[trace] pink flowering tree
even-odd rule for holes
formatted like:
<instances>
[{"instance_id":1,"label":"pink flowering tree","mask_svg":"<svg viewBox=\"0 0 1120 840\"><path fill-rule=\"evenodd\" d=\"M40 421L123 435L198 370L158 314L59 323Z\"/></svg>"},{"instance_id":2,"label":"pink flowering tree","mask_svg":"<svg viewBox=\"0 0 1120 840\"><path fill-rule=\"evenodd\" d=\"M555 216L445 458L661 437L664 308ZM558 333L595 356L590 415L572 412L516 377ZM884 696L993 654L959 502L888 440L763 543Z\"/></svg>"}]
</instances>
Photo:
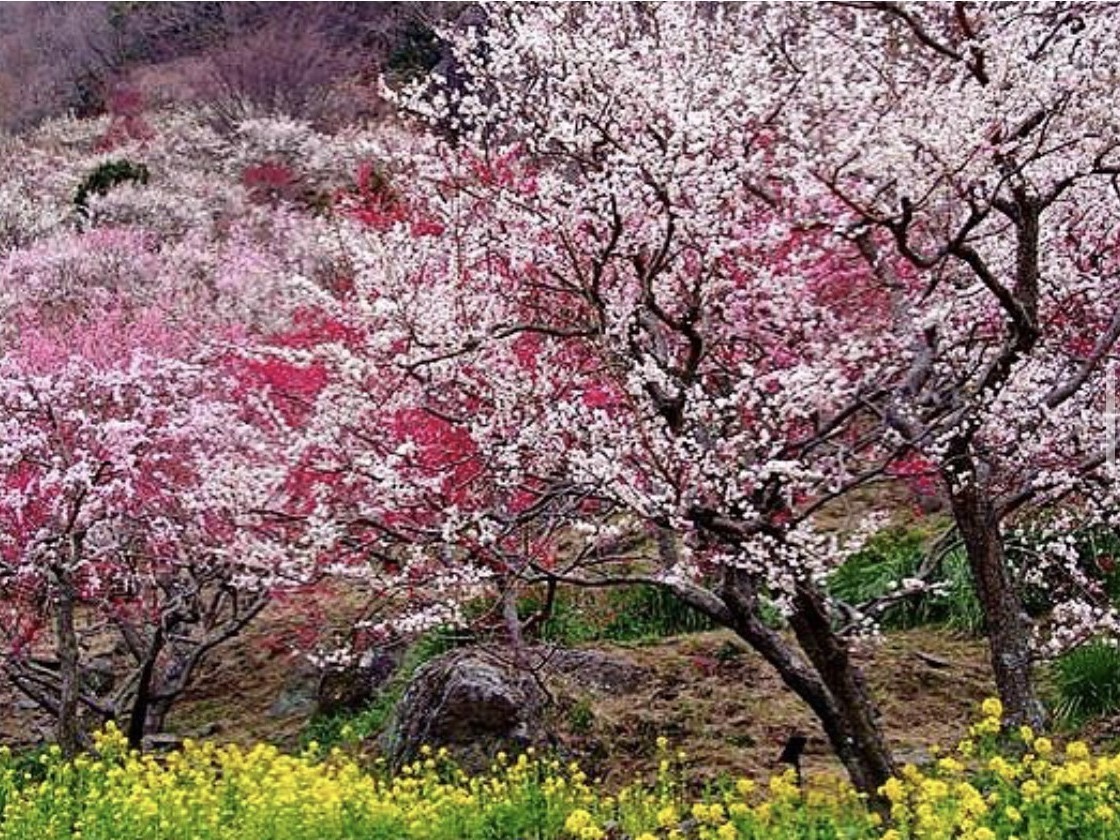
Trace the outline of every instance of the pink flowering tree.
<instances>
[{"instance_id":1,"label":"pink flowering tree","mask_svg":"<svg viewBox=\"0 0 1120 840\"><path fill-rule=\"evenodd\" d=\"M318 349L330 372L317 425L323 466L348 482L349 524L393 545L413 546L408 575L471 584L534 581L590 586L648 583L663 587L745 638L811 707L857 785L872 792L894 769L874 708L843 632L849 615L827 597L823 583L878 520L829 525L857 489L936 482L947 498L985 610L997 684L1011 720L1041 721L1030 677L1033 629L1021 606L1022 575L1042 575L1060 602L1052 615L1066 639L1110 620L1062 534L1073 521L1111 522L1114 482L1104 453L1106 364L1119 331L1110 233L1114 210L1108 99L1117 17L1110 9L961 10L868 4L851 9L604 6L492 8L484 28L451 35L460 66L453 86L437 77L396 95L400 103L441 129L405 153L385 151L389 180L413 189L358 203L354 287L321 303L350 333ZM1014 521L1047 526L1038 570L1015 569L1003 551L1003 530ZM787 617L792 639L764 620L771 603Z\"/></svg>"},{"instance_id":2,"label":"pink flowering tree","mask_svg":"<svg viewBox=\"0 0 1120 840\"><path fill-rule=\"evenodd\" d=\"M11 682L56 719L58 743L71 752L83 744L89 720L117 719L126 724L132 743L161 728L167 712L214 649L240 632L264 607L272 591L306 579L287 519L279 518L286 496L284 426L268 399L239 385L232 359L201 350L154 318L122 319L109 312L96 324L71 323L66 333L28 326L0 362L0 478L2 533L0 552L5 670ZM95 680L99 667L111 681L106 687Z\"/></svg>"},{"instance_id":3,"label":"pink flowering tree","mask_svg":"<svg viewBox=\"0 0 1120 840\"><path fill-rule=\"evenodd\" d=\"M323 328L292 288L293 276L315 288L347 285L346 258L329 248L335 226L328 213L332 192L350 180L354 162L364 158L362 129L330 137L296 121L279 118L244 122L232 136L219 136L197 112L145 109L140 98L123 98L113 119L54 122L0 145L8 177L0 191L0 352L3 356L5 453L0 475L7 500L0 600L6 613L4 674L59 721L60 739L71 750L90 722L113 717L127 724L133 741L162 726L168 710L215 648L247 626L276 593L300 599L325 568L315 562L317 496L333 479L309 466L292 442L322 384L322 372L299 355L302 346ZM88 196L83 223L75 224L74 194L112 147L111 159L142 164L152 173L148 183L126 182ZM62 550L75 537L72 559Z\"/></svg>"}]
</instances>

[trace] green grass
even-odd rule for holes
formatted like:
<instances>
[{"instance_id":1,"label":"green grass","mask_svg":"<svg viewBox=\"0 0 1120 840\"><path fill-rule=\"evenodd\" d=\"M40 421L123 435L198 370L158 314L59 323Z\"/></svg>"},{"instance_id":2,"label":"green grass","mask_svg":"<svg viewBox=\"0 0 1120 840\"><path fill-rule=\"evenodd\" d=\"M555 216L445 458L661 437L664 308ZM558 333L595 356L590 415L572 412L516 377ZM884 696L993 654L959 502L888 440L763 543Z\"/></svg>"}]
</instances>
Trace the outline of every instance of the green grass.
<instances>
[{"instance_id":1,"label":"green grass","mask_svg":"<svg viewBox=\"0 0 1120 840\"><path fill-rule=\"evenodd\" d=\"M916 576L929 548L930 533L916 528L892 528L875 535L862 550L854 555L830 576L828 586L831 596L850 604L859 605L889 595L903 579ZM910 598L889 607L881 616L880 623L885 629L905 629L931 625L942 626L970 635L983 633L983 614L973 588L966 556L962 549L955 549L944 556L931 582L937 589Z\"/></svg>"},{"instance_id":2,"label":"green grass","mask_svg":"<svg viewBox=\"0 0 1120 840\"><path fill-rule=\"evenodd\" d=\"M1120 646L1098 639L1073 649L1054 660L1050 669L1050 678L1055 696L1054 713L1058 720L1065 725L1078 726L1093 717L1120 711Z\"/></svg>"},{"instance_id":3,"label":"green grass","mask_svg":"<svg viewBox=\"0 0 1120 840\"><path fill-rule=\"evenodd\" d=\"M714 626L710 619L685 604L662 588L648 585L636 585L597 591L560 590L557 594L551 617L540 626L538 636L543 641L563 645L576 645L594 642L630 642L651 641L683 634L711 630ZM542 608L540 598L531 595L523 599L518 610L524 618Z\"/></svg>"}]
</instances>

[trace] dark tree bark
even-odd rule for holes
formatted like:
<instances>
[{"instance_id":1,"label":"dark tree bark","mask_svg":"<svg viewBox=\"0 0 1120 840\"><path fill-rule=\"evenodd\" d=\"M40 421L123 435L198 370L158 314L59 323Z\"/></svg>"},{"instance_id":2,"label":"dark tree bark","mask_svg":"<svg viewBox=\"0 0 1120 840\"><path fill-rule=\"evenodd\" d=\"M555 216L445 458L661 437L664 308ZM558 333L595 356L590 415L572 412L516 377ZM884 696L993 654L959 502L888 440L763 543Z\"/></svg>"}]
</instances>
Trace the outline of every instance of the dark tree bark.
<instances>
[{"instance_id":1,"label":"dark tree bark","mask_svg":"<svg viewBox=\"0 0 1120 840\"><path fill-rule=\"evenodd\" d=\"M985 469L973 458L963 453L948 463L957 469L947 480L954 519L964 545L974 586L983 611L993 673L1008 725L1027 724L1035 728L1043 727L1045 720L1044 708L1036 693L1031 672L1031 623L1023 607L1020 595L1009 572L997 513L994 507Z\"/></svg>"},{"instance_id":2,"label":"dark tree bark","mask_svg":"<svg viewBox=\"0 0 1120 840\"><path fill-rule=\"evenodd\" d=\"M961 421L958 433L951 441L943 469L953 515L967 554L972 579L984 614L995 682L1009 723L1042 727L1045 718L1043 706L1036 693L1031 672L1031 624L1011 576L1003 544L1000 522L989 467L977 453L974 444L975 412L969 411ZM1013 283L1009 288L999 283L976 252L966 247L957 252L999 300L1008 318L1006 339L980 381L976 392L994 397L1009 381L1014 365L1031 353L1040 336L1038 319L1040 274L1039 255L1043 203L1020 188L1013 190L1015 200L999 207L1016 228L1016 253Z\"/></svg>"},{"instance_id":3,"label":"dark tree bark","mask_svg":"<svg viewBox=\"0 0 1120 840\"><path fill-rule=\"evenodd\" d=\"M832 709L821 717L832 746L847 768L854 781L861 790L874 792L894 774L894 764L879 725L877 707L869 693L862 672L851 660L847 644L834 631L822 594L814 589L805 586L798 592L790 622L801 647L812 662L832 700Z\"/></svg>"},{"instance_id":4,"label":"dark tree bark","mask_svg":"<svg viewBox=\"0 0 1120 840\"><path fill-rule=\"evenodd\" d=\"M833 629L822 596L806 585L797 594L790 622L798 642L808 659L804 660L781 635L761 621L757 592L748 575L732 568L726 572L721 597L728 611L722 622L750 644L780 675L784 683L809 705L819 720L833 749L844 765L853 784L874 801L879 798L878 790L894 773L894 762L879 725L875 704L867 690L863 676L851 660L846 645Z\"/></svg>"},{"instance_id":5,"label":"dark tree bark","mask_svg":"<svg viewBox=\"0 0 1120 840\"><path fill-rule=\"evenodd\" d=\"M141 749L144 735L150 730L149 721L153 704L153 683L156 662L163 648L164 635L162 627L157 627L140 668L136 690L129 716L127 735L130 747L137 750ZM162 719L155 731L161 731Z\"/></svg>"},{"instance_id":6,"label":"dark tree bark","mask_svg":"<svg viewBox=\"0 0 1120 840\"><path fill-rule=\"evenodd\" d=\"M55 569L56 583L55 629L59 668L59 692L57 705L56 736L57 742L64 755L71 757L82 751L83 742L79 718L79 709L81 698L81 682L80 651L75 622L76 591L70 575L64 567Z\"/></svg>"}]
</instances>

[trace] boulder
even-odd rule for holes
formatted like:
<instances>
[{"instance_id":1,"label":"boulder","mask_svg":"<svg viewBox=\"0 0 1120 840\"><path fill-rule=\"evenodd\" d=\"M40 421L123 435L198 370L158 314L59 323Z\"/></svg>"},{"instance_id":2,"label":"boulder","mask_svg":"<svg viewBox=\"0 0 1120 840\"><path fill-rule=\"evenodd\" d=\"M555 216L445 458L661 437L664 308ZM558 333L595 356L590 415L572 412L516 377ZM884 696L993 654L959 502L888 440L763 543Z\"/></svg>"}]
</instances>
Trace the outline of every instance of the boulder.
<instances>
[{"instance_id":1,"label":"boulder","mask_svg":"<svg viewBox=\"0 0 1120 840\"><path fill-rule=\"evenodd\" d=\"M271 705L269 711L270 717L310 716L316 709L318 687L321 676L320 668L303 657L294 657L280 692Z\"/></svg>"},{"instance_id":2,"label":"boulder","mask_svg":"<svg viewBox=\"0 0 1120 840\"><path fill-rule=\"evenodd\" d=\"M469 768L481 766L499 749L520 749L548 741L542 723L547 694L533 674L513 663L508 656L485 648L463 648L438 656L418 670L397 707L393 720L382 739L386 754L394 767L414 759L423 745L451 747L458 760Z\"/></svg>"},{"instance_id":3,"label":"boulder","mask_svg":"<svg viewBox=\"0 0 1120 840\"><path fill-rule=\"evenodd\" d=\"M356 712L367 706L385 686L400 665L399 649L375 648L364 653L357 661L343 665L332 664L321 667L304 658L295 658L282 688L269 710L269 714L274 717L322 715L327 716Z\"/></svg>"}]
</instances>

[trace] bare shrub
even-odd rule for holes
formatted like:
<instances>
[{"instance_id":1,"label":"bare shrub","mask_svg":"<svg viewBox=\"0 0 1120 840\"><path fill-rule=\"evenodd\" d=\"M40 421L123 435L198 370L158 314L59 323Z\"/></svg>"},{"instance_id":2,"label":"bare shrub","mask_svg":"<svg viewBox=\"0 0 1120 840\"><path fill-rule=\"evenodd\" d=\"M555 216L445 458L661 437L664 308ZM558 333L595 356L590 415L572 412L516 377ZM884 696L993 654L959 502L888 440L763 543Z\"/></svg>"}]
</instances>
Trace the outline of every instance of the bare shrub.
<instances>
[{"instance_id":1,"label":"bare shrub","mask_svg":"<svg viewBox=\"0 0 1120 840\"><path fill-rule=\"evenodd\" d=\"M327 35L318 27L308 27L299 15L285 14L251 31L231 36L224 47L211 56L209 107L221 126L230 127L248 116L283 114L314 119L319 116L325 93L331 84L354 73L360 64L358 54L340 45L333 45Z\"/></svg>"},{"instance_id":2,"label":"bare shrub","mask_svg":"<svg viewBox=\"0 0 1120 840\"><path fill-rule=\"evenodd\" d=\"M71 111L80 116L99 113L104 108L104 94L121 60L120 34L113 26L108 11L109 3L96 2L79 4L49 3L0 4L0 126L9 130L19 130L32 126L45 118Z\"/></svg>"}]
</instances>

